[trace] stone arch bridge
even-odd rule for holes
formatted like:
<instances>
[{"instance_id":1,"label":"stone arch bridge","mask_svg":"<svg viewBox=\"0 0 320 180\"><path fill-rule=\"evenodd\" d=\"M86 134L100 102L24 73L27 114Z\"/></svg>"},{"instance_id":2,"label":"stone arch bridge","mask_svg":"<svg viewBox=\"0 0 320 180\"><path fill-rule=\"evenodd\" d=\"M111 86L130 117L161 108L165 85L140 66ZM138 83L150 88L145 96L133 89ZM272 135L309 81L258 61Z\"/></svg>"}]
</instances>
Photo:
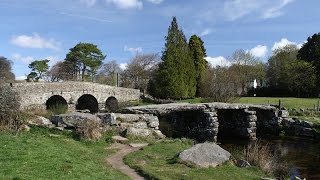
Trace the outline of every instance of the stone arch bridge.
<instances>
[{"instance_id":1,"label":"stone arch bridge","mask_svg":"<svg viewBox=\"0 0 320 180\"><path fill-rule=\"evenodd\" d=\"M21 98L21 105L20 109L24 109L37 108L46 109L51 104L60 103L68 105L68 109L74 110L75 109L89 109L91 112L98 111L98 109L105 108L108 103L129 102L127 101L139 100L140 94L139 90L105 85L95 83L87 82L75 82L72 81L68 82L46 82L24 83L13 83L12 86L14 90L18 93Z\"/></svg>"}]
</instances>

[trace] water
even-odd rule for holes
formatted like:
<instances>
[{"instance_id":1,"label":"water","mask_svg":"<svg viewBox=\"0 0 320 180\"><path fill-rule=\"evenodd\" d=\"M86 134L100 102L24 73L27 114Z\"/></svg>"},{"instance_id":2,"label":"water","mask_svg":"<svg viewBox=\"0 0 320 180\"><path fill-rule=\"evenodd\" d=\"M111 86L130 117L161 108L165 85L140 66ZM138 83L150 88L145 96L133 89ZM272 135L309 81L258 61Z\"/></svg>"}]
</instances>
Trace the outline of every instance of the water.
<instances>
[{"instance_id":1,"label":"water","mask_svg":"<svg viewBox=\"0 0 320 180\"><path fill-rule=\"evenodd\" d=\"M308 180L320 180L320 142L317 142L311 139L304 138L290 137L283 138L277 137L272 137L268 138L261 139L261 142L267 143L271 146L275 153L279 155L283 159L285 160L288 165L290 170L290 174L300 175ZM248 144L248 141L244 140L226 139L222 139L218 141L221 142L222 147L229 151L234 148L242 148Z\"/></svg>"}]
</instances>

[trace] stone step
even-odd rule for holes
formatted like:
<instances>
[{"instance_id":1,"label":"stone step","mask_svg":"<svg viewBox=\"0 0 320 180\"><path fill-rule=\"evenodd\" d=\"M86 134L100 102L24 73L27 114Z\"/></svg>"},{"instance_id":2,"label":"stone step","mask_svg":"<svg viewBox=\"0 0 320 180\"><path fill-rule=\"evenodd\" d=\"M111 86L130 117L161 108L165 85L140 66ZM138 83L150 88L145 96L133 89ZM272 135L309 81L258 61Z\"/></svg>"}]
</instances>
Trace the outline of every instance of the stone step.
<instances>
[{"instance_id":1,"label":"stone step","mask_svg":"<svg viewBox=\"0 0 320 180\"><path fill-rule=\"evenodd\" d=\"M119 143L124 144L129 141L128 139L121 136L112 136L112 137L113 142L115 142Z\"/></svg>"}]
</instances>

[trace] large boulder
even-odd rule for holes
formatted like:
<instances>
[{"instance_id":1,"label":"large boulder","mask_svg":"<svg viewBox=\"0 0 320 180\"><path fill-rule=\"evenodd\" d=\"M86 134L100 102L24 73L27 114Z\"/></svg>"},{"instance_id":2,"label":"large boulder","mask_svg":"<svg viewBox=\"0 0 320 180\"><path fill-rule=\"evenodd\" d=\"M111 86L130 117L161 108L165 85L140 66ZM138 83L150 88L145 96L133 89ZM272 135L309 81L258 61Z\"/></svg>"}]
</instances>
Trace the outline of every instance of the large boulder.
<instances>
[{"instance_id":1,"label":"large boulder","mask_svg":"<svg viewBox=\"0 0 320 180\"><path fill-rule=\"evenodd\" d=\"M56 115L52 116L51 121L54 124L59 127L69 128L73 128L81 126L84 122L88 121L93 120L100 122L101 122L101 119L98 117L94 115L86 113L74 112L73 113Z\"/></svg>"},{"instance_id":2,"label":"large boulder","mask_svg":"<svg viewBox=\"0 0 320 180\"><path fill-rule=\"evenodd\" d=\"M28 118L28 122L27 120L28 124L33 125L45 127L50 127L48 128L54 127L54 126L50 120L44 117L40 116L37 116L33 117L29 119Z\"/></svg>"},{"instance_id":3,"label":"large boulder","mask_svg":"<svg viewBox=\"0 0 320 180\"><path fill-rule=\"evenodd\" d=\"M179 154L180 159L185 162L194 164L194 165L202 167L215 167L229 160L230 156L230 153L222 148L218 145L214 143L202 143L194 146L189 149L185 150Z\"/></svg>"}]
</instances>

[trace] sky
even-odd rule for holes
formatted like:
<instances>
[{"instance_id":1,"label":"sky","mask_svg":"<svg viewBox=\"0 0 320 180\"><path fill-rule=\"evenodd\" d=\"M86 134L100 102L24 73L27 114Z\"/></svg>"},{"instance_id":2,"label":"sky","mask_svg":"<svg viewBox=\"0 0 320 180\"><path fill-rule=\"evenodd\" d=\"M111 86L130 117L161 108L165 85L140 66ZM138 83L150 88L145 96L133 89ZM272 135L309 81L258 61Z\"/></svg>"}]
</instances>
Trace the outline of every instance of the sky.
<instances>
[{"instance_id":1,"label":"sky","mask_svg":"<svg viewBox=\"0 0 320 180\"><path fill-rule=\"evenodd\" d=\"M274 49L290 44L295 44L301 47L308 37L319 32L320 18L318 14L319 0L183 0L56 0L52 1L44 0L0 0L0 19L1 23L0 30L0 54L13 62L13 71L18 79L24 79L26 74L31 73L28 64L35 60L49 59L50 67L59 61L63 61L70 49L80 42L93 43L107 56L104 63L114 60L120 64L122 68L138 53L157 53L161 55L164 47L166 35L173 16L177 18L178 24L188 39L194 34L199 35L204 42L207 53L207 60L213 65L229 65L228 59L236 49L244 49L265 62L271 55Z\"/></svg>"}]
</instances>

